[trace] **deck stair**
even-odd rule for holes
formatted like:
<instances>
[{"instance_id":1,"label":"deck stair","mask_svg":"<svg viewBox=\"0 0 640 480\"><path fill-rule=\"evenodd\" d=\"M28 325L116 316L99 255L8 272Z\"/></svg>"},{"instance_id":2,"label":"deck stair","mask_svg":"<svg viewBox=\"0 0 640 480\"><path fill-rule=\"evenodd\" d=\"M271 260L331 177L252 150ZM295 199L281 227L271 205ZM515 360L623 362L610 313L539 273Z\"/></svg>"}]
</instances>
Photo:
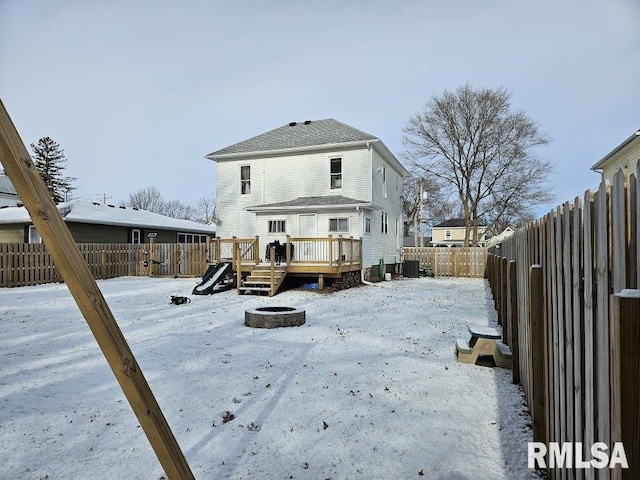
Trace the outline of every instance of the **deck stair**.
<instances>
[{"instance_id":1,"label":"deck stair","mask_svg":"<svg viewBox=\"0 0 640 480\"><path fill-rule=\"evenodd\" d=\"M249 293L266 294L269 296L274 296L282 284L287 274L287 270L286 266L281 265L274 267L273 291L271 288L271 266L267 264L256 265L256 266L242 283L242 284L238 289L239 293Z\"/></svg>"}]
</instances>

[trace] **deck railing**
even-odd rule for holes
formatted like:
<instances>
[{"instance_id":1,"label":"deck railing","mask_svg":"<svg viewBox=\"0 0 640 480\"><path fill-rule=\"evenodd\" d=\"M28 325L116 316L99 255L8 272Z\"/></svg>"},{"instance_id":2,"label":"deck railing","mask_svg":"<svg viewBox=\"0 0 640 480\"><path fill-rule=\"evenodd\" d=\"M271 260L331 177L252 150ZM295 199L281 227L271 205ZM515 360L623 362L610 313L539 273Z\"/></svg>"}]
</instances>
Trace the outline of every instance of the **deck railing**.
<instances>
[{"instance_id":1,"label":"deck railing","mask_svg":"<svg viewBox=\"0 0 640 480\"><path fill-rule=\"evenodd\" d=\"M351 269L355 266L362 265L362 240L358 238L329 235L325 237L286 237L286 245L292 245L293 249L287 248L287 258L283 259L285 263L293 265L316 264L340 269L347 266ZM213 254L212 262L224 260L233 260L236 271L237 255L240 248L243 268L263 261L268 263L268 257L265 252L261 251L260 240L258 236L254 238L233 238L229 239L217 238L213 239L211 250ZM263 248L267 248L267 242L263 242Z\"/></svg>"}]
</instances>

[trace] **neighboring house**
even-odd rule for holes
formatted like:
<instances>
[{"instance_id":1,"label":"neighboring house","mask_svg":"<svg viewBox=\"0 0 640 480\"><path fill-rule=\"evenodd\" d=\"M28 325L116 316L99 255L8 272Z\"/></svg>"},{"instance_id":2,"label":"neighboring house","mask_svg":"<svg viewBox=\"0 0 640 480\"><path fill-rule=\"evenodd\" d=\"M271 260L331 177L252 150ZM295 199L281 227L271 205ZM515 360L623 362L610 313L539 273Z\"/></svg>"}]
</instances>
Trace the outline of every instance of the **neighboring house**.
<instances>
[{"instance_id":1,"label":"neighboring house","mask_svg":"<svg viewBox=\"0 0 640 480\"><path fill-rule=\"evenodd\" d=\"M215 229L210 226L187 220L177 219L133 208L78 201L70 201L56 205L76 242L81 243L149 243L151 237L155 243L202 243L215 236ZM0 209L0 243L40 243L41 239L33 225L25 207L9 207Z\"/></svg>"},{"instance_id":2,"label":"neighboring house","mask_svg":"<svg viewBox=\"0 0 640 480\"><path fill-rule=\"evenodd\" d=\"M432 227L432 238L431 242L432 246L445 246L449 247L456 246L463 246L465 238L465 219L458 218L448 220ZM483 244L485 237L486 225L478 225L478 243Z\"/></svg>"},{"instance_id":3,"label":"neighboring house","mask_svg":"<svg viewBox=\"0 0 640 480\"><path fill-rule=\"evenodd\" d=\"M484 246L488 247L492 247L499 244L506 239L512 236L516 232L511 227L507 227L499 234L489 238L484 242Z\"/></svg>"},{"instance_id":4,"label":"neighboring house","mask_svg":"<svg viewBox=\"0 0 640 480\"><path fill-rule=\"evenodd\" d=\"M640 158L640 128L590 168L593 170L601 173L603 180L612 180L618 170L622 170L626 173L635 172Z\"/></svg>"},{"instance_id":5,"label":"neighboring house","mask_svg":"<svg viewBox=\"0 0 640 480\"><path fill-rule=\"evenodd\" d=\"M0 207L9 206L17 206L20 202L18 195L15 189L8 176L0 174Z\"/></svg>"},{"instance_id":6,"label":"neighboring house","mask_svg":"<svg viewBox=\"0 0 640 480\"><path fill-rule=\"evenodd\" d=\"M421 246L427 247L431 246L431 242L432 238L431 236L424 236L422 239L422 244L420 243L421 239L417 237L417 246L416 243L416 238L413 236L405 236L403 240L403 247L417 247Z\"/></svg>"},{"instance_id":7,"label":"neighboring house","mask_svg":"<svg viewBox=\"0 0 640 480\"><path fill-rule=\"evenodd\" d=\"M218 237L260 237L260 246L276 240L286 242L286 236L308 238L338 236L362 238L362 267L379 266L380 258L388 266L400 262L403 236L403 179L409 173L379 138L333 119L314 121L294 122L211 153L205 157L217 163L217 210L219 218L217 229Z\"/></svg>"}]
</instances>

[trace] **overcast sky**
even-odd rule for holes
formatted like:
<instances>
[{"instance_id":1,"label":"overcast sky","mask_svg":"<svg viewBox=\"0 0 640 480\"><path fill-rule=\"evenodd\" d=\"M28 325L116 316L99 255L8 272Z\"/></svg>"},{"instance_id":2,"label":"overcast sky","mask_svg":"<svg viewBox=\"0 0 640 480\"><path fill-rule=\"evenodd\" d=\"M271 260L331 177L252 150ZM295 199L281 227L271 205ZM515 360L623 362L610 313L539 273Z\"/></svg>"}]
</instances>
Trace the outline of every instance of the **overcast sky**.
<instances>
[{"instance_id":1,"label":"overcast sky","mask_svg":"<svg viewBox=\"0 0 640 480\"><path fill-rule=\"evenodd\" d=\"M467 83L475 87L506 88L512 95L513 108L525 111L553 141L540 153L556 165L551 181L559 204L597 186L600 177L589 168L640 127L640 0L542 0L519 2L511 0L321 1L162 1L0 0L0 96L27 146L48 135L61 144L68 159L67 174L78 178L75 196L95 201L105 193L113 203L127 200L130 193L153 184L166 198L191 203L215 190L215 164L203 157L208 153L293 121L335 118L378 137L400 158L402 151L402 125L433 96Z\"/></svg>"}]
</instances>

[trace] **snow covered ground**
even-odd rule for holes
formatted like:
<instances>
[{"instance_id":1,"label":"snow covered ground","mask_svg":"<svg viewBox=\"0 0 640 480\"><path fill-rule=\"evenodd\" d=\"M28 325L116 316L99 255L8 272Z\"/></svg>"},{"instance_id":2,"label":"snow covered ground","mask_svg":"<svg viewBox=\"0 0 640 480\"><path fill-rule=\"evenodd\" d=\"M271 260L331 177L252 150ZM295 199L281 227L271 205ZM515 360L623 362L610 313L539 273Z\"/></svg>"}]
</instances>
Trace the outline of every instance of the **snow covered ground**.
<instances>
[{"instance_id":1,"label":"snow covered ground","mask_svg":"<svg viewBox=\"0 0 640 480\"><path fill-rule=\"evenodd\" d=\"M537 474L527 469L527 443L533 438L521 388L512 385L510 370L456 363L454 352L455 337L468 337L467 324L497 326L488 288L483 280L435 278L404 279L327 294L292 289L274 297L238 296L234 290L205 297L192 296L190 305L169 305L170 295L190 295L196 279L119 278L98 282L147 379L196 477L200 479L482 479L535 479ZM64 283L0 290L0 479L160 479L165 475ZM308 322L300 327L267 330L244 327L244 309L273 305L305 308Z\"/></svg>"}]
</instances>

